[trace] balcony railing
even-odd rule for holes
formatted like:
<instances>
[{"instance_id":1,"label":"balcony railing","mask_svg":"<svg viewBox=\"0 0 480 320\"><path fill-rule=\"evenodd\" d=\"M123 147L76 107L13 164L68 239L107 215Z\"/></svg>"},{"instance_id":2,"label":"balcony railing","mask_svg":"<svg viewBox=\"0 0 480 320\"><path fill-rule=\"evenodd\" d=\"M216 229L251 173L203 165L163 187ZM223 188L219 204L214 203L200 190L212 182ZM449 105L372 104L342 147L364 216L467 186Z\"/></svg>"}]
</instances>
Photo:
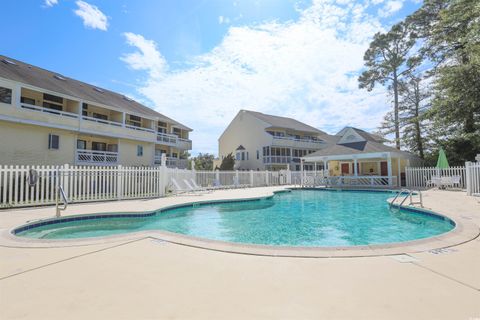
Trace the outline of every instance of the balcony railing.
<instances>
[{"instance_id":1,"label":"balcony railing","mask_svg":"<svg viewBox=\"0 0 480 320\"><path fill-rule=\"evenodd\" d=\"M264 156L263 159L263 163L268 164L287 164L291 162L292 158L291 156Z\"/></svg>"},{"instance_id":2,"label":"balcony railing","mask_svg":"<svg viewBox=\"0 0 480 320\"><path fill-rule=\"evenodd\" d=\"M53 109L49 108L46 108L39 106L28 104L22 103L21 106L22 108L41 112L46 113L52 114L65 117L74 118L78 118L79 115L75 113L66 112Z\"/></svg>"},{"instance_id":3,"label":"balcony railing","mask_svg":"<svg viewBox=\"0 0 480 320\"><path fill-rule=\"evenodd\" d=\"M125 127L131 129L135 130L149 132L154 133L156 132L152 129L141 127L131 125L127 125L126 123Z\"/></svg>"},{"instance_id":4,"label":"balcony railing","mask_svg":"<svg viewBox=\"0 0 480 320\"><path fill-rule=\"evenodd\" d=\"M76 164L82 164L105 165L114 165L118 164L118 153L116 152L99 151L91 150L76 150Z\"/></svg>"},{"instance_id":5,"label":"balcony railing","mask_svg":"<svg viewBox=\"0 0 480 320\"><path fill-rule=\"evenodd\" d=\"M86 116L82 116L83 121L84 120L91 121L103 124L114 125L112 126L117 126L121 127L122 125L122 123L106 120L92 117Z\"/></svg>"},{"instance_id":6,"label":"balcony railing","mask_svg":"<svg viewBox=\"0 0 480 320\"><path fill-rule=\"evenodd\" d=\"M188 168L187 167L188 159L182 159L171 157L167 157L166 159L166 163L167 167L182 169Z\"/></svg>"},{"instance_id":7,"label":"balcony railing","mask_svg":"<svg viewBox=\"0 0 480 320\"><path fill-rule=\"evenodd\" d=\"M185 150L189 150L192 149L192 141L188 139L180 138L178 138L177 147L179 149Z\"/></svg>"},{"instance_id":8,"label":"balcony railing","mask_svg":"<svg viewBox=\"0 0 480 320\"><path fill-rule=\"evenodd\" d=\"M172 134L161 133L157 133L157 141L166 144L171 145L173 146L177 144L177 136Z\"/></svg>"},{"instance_id":9,"label":"balcony railing","mask_svg":"<svg viewBox=\"0 0 480 320\"><path fill-rule=\"evenodd\" d=\"M318 149L322 147L321 146L325 144L325 142L321 140L307 139L301 139L303 138L298 139L294 137L288 137L272 136L272 145L277 146L293 147L304 148Z\"/></svg>"}]
</instances>

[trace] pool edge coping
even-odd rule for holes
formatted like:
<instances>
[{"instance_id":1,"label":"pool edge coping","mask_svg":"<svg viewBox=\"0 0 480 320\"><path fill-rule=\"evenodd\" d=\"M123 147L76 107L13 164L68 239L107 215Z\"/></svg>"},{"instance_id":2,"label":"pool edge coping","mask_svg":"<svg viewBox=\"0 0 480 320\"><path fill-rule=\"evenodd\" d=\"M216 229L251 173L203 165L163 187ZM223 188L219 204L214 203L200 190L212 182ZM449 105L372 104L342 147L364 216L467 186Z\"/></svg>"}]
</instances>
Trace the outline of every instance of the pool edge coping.
<instances>
[{"instance_id":1,"label":"pool edge coping","mask_svg":"<svg viewBox=\"0 0 480 320\"><path fill-rule=\"evenodd\" d=\"M175 244L229 253L243 254L263 256L286 257L321 258L330 257L359 257L393 255L421 252L454 246L470 241L478 237L480 233L478 226L468 220L462 221L447 214L422 208L404 205L400 208L404 210L430 214L449 219L455 224L453 229L445 233L435 236L421 239L402 242L355 246L318 247L284 246L275 246L252 244L235 243L190 236L167 231L153 230L135 232L91 238L75 239L45 239L25 238L14 235L13 231L23 226L37 224L41 221L48 221L55 220L55 218L43 219L4 230L0 235L0 246L5 246L31 248L44 248L84 246L123 241L142 238L151 238ZM140 216L151 214L156 211L169 210L180 207L191 206L197 204L204 205L227 202L251 201L271 198L277 193L287 192L296 188L286 187L279 190L269 191L270 194L254 197L216 199L192 201L162 206L157 209L133 214ZM97 215L117 215L122 213L116 212L102 212L65 216L69 218ZM383 192L393 192L384 188ZM350 191L358 191L356 188ZM3 244L6 239L7 244ZM351 190L340 189L346 191Z\"/></svg>"}]
</instances>

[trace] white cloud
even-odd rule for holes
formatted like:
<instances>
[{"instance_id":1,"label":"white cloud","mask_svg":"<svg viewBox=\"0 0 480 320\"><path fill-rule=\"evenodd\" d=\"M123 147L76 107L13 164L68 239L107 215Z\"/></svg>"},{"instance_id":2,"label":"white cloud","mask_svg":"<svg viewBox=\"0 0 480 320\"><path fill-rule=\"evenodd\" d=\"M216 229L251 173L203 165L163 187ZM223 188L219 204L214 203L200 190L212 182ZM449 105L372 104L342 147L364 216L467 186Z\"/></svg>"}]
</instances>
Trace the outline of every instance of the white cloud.
<instances>
[{"instance_id":1,"label":"white cloud","mask_svg":"<svg viewBox=\"0 0 480 320\"><path fill-rule=\"evenodd\" d=\"M76 1L76 5L78 6L78 9L74 11L76 15L82 18L84 26L88 28L97 29L101 30L106 31L108 27L108 19L106 15L102 12L95 6L83 1Z\"/></svg>"},{"instance_id":2,"label":"white cloud","mask_svg":"<svg viewBox=\"0 0 480 320\"><path fill-rule=\"evenodd\" d=\"M309 7L301 11L299 20L286 22L266 22L253 26L231 27L220 44L208 53L197 56L185 64L191 67L178 70L169 70L165 60L152 41L146 40L142 36L128 33L127 43L137 48L137 52L122 56L122 60L135 70L146 70L149 76L139 89L139 93L152 101L157 110L193 128L194 152L217 152L217 139L231 120L240 109L249 109L279 115L292 117L329 132L335 132L347 124L373 130L379 125L384 114L389 108L383 89L376 89L372 92L358 89L357 77L363 66L363 55L374 33L383 30L379 20L367 14L367 4L336 5L335 0L317 0Z\"/></svg>"},{"instance_id":3,"label":"white cloud","mask_svg":"<svg viewBox=\"0 0 480 320\"><path fill-rule=\"evenodd\" d=\"M387 1L383 7L384 8L382 8L378 10L378 14L382 17L388 17L392 15L398 11L403 7L403 0L389 0L391 1Z\"/></svg>"},{"instance_id":4,"label":"white cloud","mask_svg":"<svg viewBox=\"0 0 480 320\"><path fill-rule=\"evenodd\" d=\"M58 0L45 0L45 2L44 2L46 6L51 7L57 4L58 4Z\"/></svg>"},{"instance_id":5,"label":"white cloud","mask_svg":"<svg viewBox=\"0 0 480 320\"><path fill-rule=\"evenodd\" d=\"M158 50L154 41L150 40L146 40L143 36L128 32L124 34L128 45L135 47L139 50L133 53L125 54L120 58L130 66L133 70L143 70L148 71L151 78L156 80L162 77L167 70L167 64L164 58Z\"/></svg>"}]
</instances>

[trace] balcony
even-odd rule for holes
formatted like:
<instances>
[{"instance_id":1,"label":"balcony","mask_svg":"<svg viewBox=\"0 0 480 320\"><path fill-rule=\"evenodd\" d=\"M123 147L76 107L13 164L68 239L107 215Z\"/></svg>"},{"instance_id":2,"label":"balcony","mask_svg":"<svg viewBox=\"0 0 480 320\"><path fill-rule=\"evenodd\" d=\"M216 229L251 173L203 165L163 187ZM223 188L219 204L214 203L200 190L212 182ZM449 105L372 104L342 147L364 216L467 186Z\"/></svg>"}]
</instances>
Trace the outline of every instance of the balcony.
<instances>
[{"instance_id":1,"label":"balcony","mask_svg":"<svg viewBox=\"0 0 480 320\"><path fill-rule=\"evenodd\" d=\"M101 119L93 117L86 116L82 116L82 119L85 120L95 122L97 123L110 125L120 127L122 126L122 123L112 121L108 120Z\"/></svg>"},{"instance_id":2,"label":"balcony","mask_svg":"<svg viewBox=\"0 0 480 320\"><path fill-rule=\"evenodd\" d=\"M176 146L177 142L177 136L172 134L161 133L157 133L157 142L159 142L159 143L171 146Z\"/></svg>"},{"instance_id":3,"label":"balcony","mask_svg":"<svg viewBox=\"0 0 480 320\"><path fill-rule=\"evenodd\" d=\"M125 124L125 127L129 129L140 131L148 132L151 133L155 133L155 131L153 129L147 128L142 127L138 126L131 125Z\"/></svg>"},{"instance_id":4,"label":"balcony","mask_svg":"<svg viewBox=\"0 0 480 320\"><path fill-rule=\"evenodd\" d=\"M305 139L298 139L294 137L288 137L272 136L272 146L289 147L299 148L314 149L318 149L322 148L325 144L325 142L321 140Z\"/></svg>"},{"instance_id":5,"label":"balcony","mask_svg":"<svg viewBox=\"0 0 480 320\"><path fill-rule=\"evenodd\" d=\"M177 145L175 146L179 149L184 150L191 150L192 148L192 141L188 139L178 138Z\"/></svg>"},{"instance_id":6,"label":"balcony","mask_svg":"<svg viewBox=\"0 0 480 320\"><path fill-rule=\"evenodd\" d=\"M264 156L263 159L263 163L266 164L288 164L292 161L292 157L290 156Z\"/></svg>"},{"instance_id":7,"label":"balcony","mask_svg":"<svg viewBox=\"0 0 480 320\"><path fill-rule=\"evenodd\" d=\"M188 139L179 138L177 135L171 134L161 133L157 133L157 142L161 144L170 146L183 150L191 150L192 148L192 141Z\"/></svg>"},{"instance_id":8,"label":"balcony","mask_svg":"<svg viewBox=\"0 0 480 320\"><path fill-rule=\"evenodd\" d=\"M21 107L24 109L32 110L40 112L45 113L53 114L59 116L71 118L78 118L79 115L74 113L61 111L56 109L46 108L39 106L23 103L22 102Z\"/></svg>"},{"instance_id":9,"label":"balcony","mask_svg":"<svg viewBox=\"0 0 480 320\"><path fill-rule=\"evenodd\" d=\"M91 150L76 150L76 156L75 161L77 165L95 165L112 166L118 164L118 153L116 152L99 151Z\"/></svg>"},{"instance_id":10,"label":"balcony","mask_svg":"<svg viewBox=\"0 0 480 320\"><path fill-rule=\"evenodd\" d=\"M182 169L186 169L187 168L188 160L186 159L182 159L171 157L167 157L166 159L166 163L167 167L174 168Z\"/></svg>"}]
</instances>

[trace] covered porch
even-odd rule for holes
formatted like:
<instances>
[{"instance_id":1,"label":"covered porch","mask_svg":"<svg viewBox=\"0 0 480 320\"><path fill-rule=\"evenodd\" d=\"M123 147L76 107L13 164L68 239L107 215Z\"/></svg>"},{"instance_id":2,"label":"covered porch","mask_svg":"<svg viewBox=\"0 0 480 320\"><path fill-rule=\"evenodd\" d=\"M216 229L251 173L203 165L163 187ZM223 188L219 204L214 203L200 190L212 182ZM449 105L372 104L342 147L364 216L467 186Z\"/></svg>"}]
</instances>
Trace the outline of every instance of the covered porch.
<instances>
[{"instance_id":1,"label":"covered porch","mask_svg":"<svg viewBox=\"0 0 480 320\"><path fill-rule=\"evenodd\" d=\"M405 185L405 168L410 165L410 161L413 155L401 151L399 152L358 153L356 154L330 155L319 155L311 154L302 158L302 170L305 170L306 163L313 164L313 168L324 167L323 174L328 177L332 184L343 185L376 186L385 186L400 187Z\"/></svg>"}]
</instances>

